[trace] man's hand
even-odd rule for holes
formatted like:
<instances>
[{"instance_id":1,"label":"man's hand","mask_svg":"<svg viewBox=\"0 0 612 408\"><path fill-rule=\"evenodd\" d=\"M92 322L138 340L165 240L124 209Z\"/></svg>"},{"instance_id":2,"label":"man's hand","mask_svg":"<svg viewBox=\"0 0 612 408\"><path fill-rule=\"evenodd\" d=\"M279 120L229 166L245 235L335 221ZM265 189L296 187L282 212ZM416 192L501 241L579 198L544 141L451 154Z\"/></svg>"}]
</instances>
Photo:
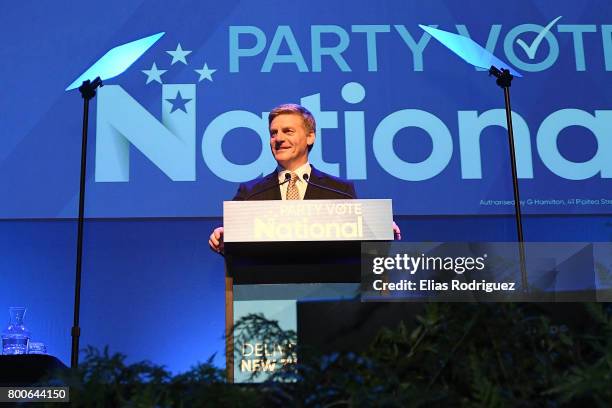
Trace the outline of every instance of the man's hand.
<instances>
[{"instance_id":1,"label":"man's hand","mask_svg":"<svg viewBox=\"0 0 612 408\"><path fill-rule=\"evenodd\" d=\"M394 222L393 221L393 226L392 226L395 240L401 240L401 231L398 225Z\"/></svg>"},{"instance_id":2,"label":"man's hand","mask_svg":"<svg viewBox=\"0 0 612 408\"><path fill-rule=\"evenodd\" d=\"M222 227L217 227L211 234L209 238L209 245L212 250L218 253L223 253L224 247L223 237L224 233L224 228Z\"/></svg>"}]
</instances>

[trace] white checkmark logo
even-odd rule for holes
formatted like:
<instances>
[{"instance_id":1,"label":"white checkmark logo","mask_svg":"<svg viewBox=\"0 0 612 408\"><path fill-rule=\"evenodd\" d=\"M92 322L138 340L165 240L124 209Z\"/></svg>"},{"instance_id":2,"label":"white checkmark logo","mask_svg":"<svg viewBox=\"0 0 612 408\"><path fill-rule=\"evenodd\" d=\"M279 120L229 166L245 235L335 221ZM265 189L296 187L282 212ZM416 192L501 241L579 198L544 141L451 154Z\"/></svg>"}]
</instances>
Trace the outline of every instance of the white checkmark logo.
<instances>
[{"instance_id":1,"label":"white checkmark logo","mask_svg":"<svg viewBox=\"0 0 612 408\"><path fill-rule=\"evenodd\" d=\"M525 43L522 39L517 39L517 44L522 47L522 48L526 53L529 59L533 60L535 57L538 48L544 38L549 31L552 27L558 20L562 18L562 16L559 16L552 21L545 27L538 34L530 46Z\"/></svg>"}]
</instances>

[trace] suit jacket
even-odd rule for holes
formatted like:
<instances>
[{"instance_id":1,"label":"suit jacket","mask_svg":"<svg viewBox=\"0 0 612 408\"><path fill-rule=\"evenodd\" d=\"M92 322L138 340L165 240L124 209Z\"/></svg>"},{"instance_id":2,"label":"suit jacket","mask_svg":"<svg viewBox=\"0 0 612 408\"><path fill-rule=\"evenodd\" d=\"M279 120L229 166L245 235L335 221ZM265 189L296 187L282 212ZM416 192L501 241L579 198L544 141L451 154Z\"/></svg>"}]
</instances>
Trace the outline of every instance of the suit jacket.
<instances>
[{"instance_id":1,"label":"suit jacket","mask_svg":"<svg viewBox=\"0 0 612 408\"><path fill-rule=\"evenodd\" d=\"M311 183L343 192L353 198L357 198L353 183L327 174L316 169L311 164L311 174L304 198L305 200L322 199L349 199L346 195L341 194L310 184ZM237 201L252 200L282 200L281 196L277 170L262 178L259 178L249 182L240 184L237 192L233 200Z\"/></svg>"}]
</instances>

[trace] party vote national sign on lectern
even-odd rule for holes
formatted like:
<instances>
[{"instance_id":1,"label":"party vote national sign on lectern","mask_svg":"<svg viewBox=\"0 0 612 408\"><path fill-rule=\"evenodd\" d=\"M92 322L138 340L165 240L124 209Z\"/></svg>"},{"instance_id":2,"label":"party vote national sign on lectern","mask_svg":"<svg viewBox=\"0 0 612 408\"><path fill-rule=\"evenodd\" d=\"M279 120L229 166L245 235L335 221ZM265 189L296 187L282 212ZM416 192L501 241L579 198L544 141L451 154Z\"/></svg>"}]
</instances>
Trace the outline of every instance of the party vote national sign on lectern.
<instances>
[{"instance_id":1,"label":"party vote national sign on lectern","mask_svg":"<svg viewBox=\"0 0 612 408\"><path fill-rule=\"evenodd\" d=\"M275 345L237 344L234 352L232 329L235 321L244 314L242 310L252 313L262 313L267 317L278 321L285 330L297 330L295 307L297 300L310 298L356 296L356 284L360 279L360 246L362 241L393 241L391 200L383 199L368 200L316 200L224 201L224 233L226 268L226 328L228 333L227 354L228 380L246 381L254 370L275 371L274 355L259 355L273 349ZM345 293L350 283L351 293ZM260 359L266 363L259 365ZM234 355L237 359L234 365Z\"/></svg>"}]
</instances>

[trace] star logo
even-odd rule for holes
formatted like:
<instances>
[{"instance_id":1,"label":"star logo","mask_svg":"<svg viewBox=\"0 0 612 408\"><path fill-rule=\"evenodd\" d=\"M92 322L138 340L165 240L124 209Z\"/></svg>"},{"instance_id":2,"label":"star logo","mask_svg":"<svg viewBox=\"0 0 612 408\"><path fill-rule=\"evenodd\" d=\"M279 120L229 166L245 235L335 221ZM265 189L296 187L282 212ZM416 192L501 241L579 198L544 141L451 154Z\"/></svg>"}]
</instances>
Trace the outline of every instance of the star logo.
<instances>
[{"instance_id":1,"label":"star logo","mask_svg":"<svg viewBox=\"0 0 612 408\"><path fill-rule=\"evenodd\" d=\"M161 74L162 76L167 70L159 70L154 62L150 70L142 70L143 73L147 75L147 79L146 84L148 84L153 81L155 81L161 84L162 84Z\"/></svg>"},{"instance_id":2,"label":"star logo","mask_svg":"<svg viewBox=\"0 0 612 408\"><path fill-rule=\"evenodd\" d=\"M190 99L184 99L181 95L180 91L178 91L176 97L173 99L166 99L166 101L172 104L172 108L170 112L171 113L175 112L177 110L181 110L186 113L187 113L186 107L185 104L192 100Z\"/></svg>"},{"instance_id":3,"label":"star logo","mask_svg":"<svg viewBox=\"0 0 612 408\"><path fill-rule=\"evenodd\" d=\"M193 53L193 51L183 49L181 43L177 42L176 50L166 50L165 52L173 57L170 64L172 66L179 62L185 65L188 70L184 72L195 71L198 75L197 83L194 79L193 84L202 83L205 79L213 83L213 74L218 70L209 67L206 61L201 69L193 69L191 62L187 60L187 56ZM147 77L146 84L156 81L164 87L168 84L162 80L162 75L170 71L173 67L168 67L168 69L159 69L154 61L150 69L141 70ZM173 111L179 109L184 110L184 105L180 105L181 107L174 108ZM181 67L181 73L184 71Z\"/></svg>"},{"instance_id":4,"label":"star logo","mask_svg":"<svg viewBox=\"0 0 612 408\"><path fill-rule=\"evenodd\" d=\"M183 50L180 43L178 43L176 50L172 51L166 51L168 54L172 56L172 60L171 65L173 65L177 62L181 62L186 65L187 65L187 63L186 56L192 52L193 51Z\"/></svg>"},{"instance_id":5,"label":"star logo","mask_svg":"<svg viewBox=\"0 0 612 408\"><path fill-rule=\"evenodd\" d=\"M206 79L212 82L213 81L212 76L213 73L216 72L216 69L212 69L208 68L207 64L205 63L203 68L199 70L198 69L194 70L194 71L200 75L198 81L199 82L200 82L205 79Z\"/></svg>"}]
</instances>

